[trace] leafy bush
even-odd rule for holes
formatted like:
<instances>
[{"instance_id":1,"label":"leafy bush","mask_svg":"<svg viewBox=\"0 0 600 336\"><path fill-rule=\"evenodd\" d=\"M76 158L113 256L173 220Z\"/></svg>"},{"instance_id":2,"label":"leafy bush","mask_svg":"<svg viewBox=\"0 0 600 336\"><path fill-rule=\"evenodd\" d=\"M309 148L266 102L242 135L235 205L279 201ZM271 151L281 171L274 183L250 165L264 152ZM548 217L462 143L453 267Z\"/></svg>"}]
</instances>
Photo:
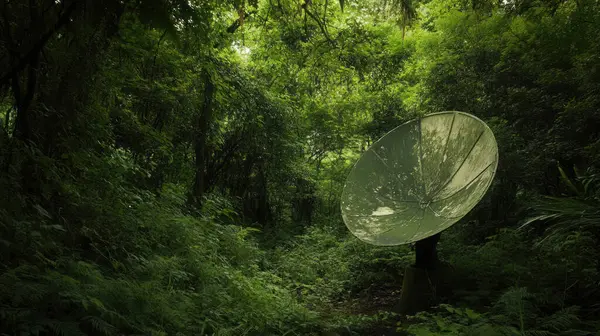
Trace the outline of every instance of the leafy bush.
<instances>
[{"instance_id":1,"label":"leafy bush","mask_svg":"<svg viewBox=\"0 0 600 336\"><path fill-rule=\"evenodd\" d=\"M468 308L458 308L448 305L440 305L436 311L432 312L422 312L410 317L404 322L399 322L397 331L410 335L420 336L441 335L518 335L517 331L512 329L493 324L483 315Z\"/></svg>"},{"instance_id":2,"label":"leafy bush","mask_svg":"<svg viewBox=\"0 0 600 336\"><path fill-rule=\"evenodd\" d=\"M486 322L517 329L518 334L541 335L586 334L577 328L593 329L579 320L582 315L579 306L589 314L594 311L597 275L591 252L595 250L594 241L578 232L574 232L563 240L560 244L550 245L533 243L544 238L536 238L530 233L513 229L504 229L492 236L482 245L464 246L460 239L460 226L442 240L440 250L442 257L450 261L454 268L453 294L449 301L485 312ZM581 293L586 293L587 297L582 298Z\"/></svg>"},{"instance_id":3,"label":"leafy bush","mask_svg":"<svg viewBox=\"0 0 600 336\"><path fill-rule=\"evenodd\" d=\"M242 332L247 334L284 333L290 330L301 330L314 320L315 315L297 303L276 276L259 270L258 262L260 258L255 245L244 238L245 231L239 227L227 226L186 217L181 217L157 224L147 233L146 238L165 249L149 255L133 250L126 260L113 260L113 269L87 261L76 261L71 257L47 262L41 265L23 265L4 272L0 278L2 286L0 293L2 330L8 333L20 331L35 334L42 331L68 335L75 335L93 331L108 334L123 333L150 334L235 334Z\"/></svg>"},{"instance_id":4,"label":"leafy bush","mask_svg":"<svg viewBox=\"0 0 600 336\"><path fill-rule=\"evenodd\" d=\"M81 174L62 181L63 217L53 217L40 204L33 204L35 211L20 218L14 216L2 221L5 263L0 274L0 333L9 334L105 335L132 334L172 335L181 334L199 335L208 334L228 335L239 334L253 335L280 334L316 329L316 314L301 305L284 286L282 279L262 269L264 253L251 238L251 229L229 224L235 221L235 213L226 199L215 195L208 195L201 218L183 214L185 196L180 186L165 184L160 195L138 189L128 182L130 175L140 172L125 151L116 150L104 158L83 155L74 159L87 165Z\"/></svg>"},{"instance_id":5,"label":"leafy bush","mask_svg":"<svg viewBox=\"0 0 600 336\"><path fill-rule=\"evenodd\" d=\"M338 236L334 230L315 226L309 229L307 233L295 239L296 243L288 247L278 249L273 261L277 273L289 283L289 287L295 290L302 299L308 302L331 302L346 298L349 294L364 291L368 292L384 287L400 288L404 268L413 262L414 256L407 247L379 247L366 244L349 234Z\"/></svg>"},{"instance_id":6,"label":"leafy bush","mask_svg":"<svg viewBox=\"0 0 600 336\"><path fill-rule=\"evenodd\" d=\"M523 336L546 335L550 336L567 335L589 335L589 331L582 330L575 328L581 324L576 314L578 307L571 307L565 308L543 317L536 314L535 307L530 300L534 297L524 288L512 288L505 292L499 300L494 308L488 312L484 313L477 312L469 308L460 308L445 304L441 305L431 312L421 312L413 316L408 317L407 321L399 323L398 331L417 336L434 335L488 335Z\"/></svg>"}]
</instances>

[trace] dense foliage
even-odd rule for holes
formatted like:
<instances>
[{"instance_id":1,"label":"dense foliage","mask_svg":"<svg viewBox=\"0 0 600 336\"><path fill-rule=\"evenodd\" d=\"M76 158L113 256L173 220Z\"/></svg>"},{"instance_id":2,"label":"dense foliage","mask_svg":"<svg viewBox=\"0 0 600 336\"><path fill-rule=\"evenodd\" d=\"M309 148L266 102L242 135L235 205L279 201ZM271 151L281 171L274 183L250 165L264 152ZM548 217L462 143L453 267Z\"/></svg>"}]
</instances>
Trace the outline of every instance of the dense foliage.
<instances>
[{"instance_id":1,"label":"dense foliage","mask_svg":"<svg viewBox=\"0 0 600 336\"><path fill-rule=\"evenodd\" d=\"M70 0L6 1L0 7L0 334L5 335L527 335L591 335L600 328L600 6L597 0L371 0L367 1L289 0ZM422 114L447 110L468 111L489 123L499 143L500 161L497 176L485 199L466 217L442 235L438 255L451 270L436 298L439 305L413 316L399 315L396 310L404 269L415 260L410 246L374 248L349 235L340 217L339 199L348 171L367 147L393 127Z\"/></svg>"}]
</instances>

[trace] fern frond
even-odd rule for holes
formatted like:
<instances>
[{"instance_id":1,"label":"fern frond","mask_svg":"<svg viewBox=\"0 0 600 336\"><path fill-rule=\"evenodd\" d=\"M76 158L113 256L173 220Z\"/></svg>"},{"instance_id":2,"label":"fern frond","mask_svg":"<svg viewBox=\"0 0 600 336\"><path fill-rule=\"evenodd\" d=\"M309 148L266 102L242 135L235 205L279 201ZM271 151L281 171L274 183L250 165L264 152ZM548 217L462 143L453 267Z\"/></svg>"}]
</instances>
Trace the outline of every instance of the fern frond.
<instances>
[{"instance_id":1,"label":"fern frond","mask_svg":"<svg viewBox=\"0 0 600 336\"><path fill-rule=\"evenodd\" d=\"M114 334L116 329L114 326L100 318L96 316L87 316L83 318L84 321L88 321L96 331L98 331L105 335L112 335Z\"/></svg>"},{"instance_id":2,"label":"fern frond","mask_svg":"<svg viewBox=\"0 0 600 336\"><path fill-rule=\"evenodd\" d=\"M549 331L543 330L529 330L524 332L524 336L556 336L558 335Z\"/></svg>"},{"instance_id":3,"label":"fern frond","mask_svg":"<svg viewBox=\"0 0 600 336\"><path fill-rule=\"evenodd\" d=\"M44 326L45 325L57 335L64 336L83 336L85 335L79 328L77 323L72 321L47 320L43 321Z\"/></svg>"},{"instance_id":4,"label":"fern frond","mask_svg":"<svg viewBox=\"0 0 600 336\"><path fill-rule=\"evenodd\" d=\"M572 327L580 321L577 315L579 308L575 306L571 306L560 310L553 314L545 318L538 324L540 329L551 330L558 332L566 330Z\"/></svg>"}]
</instances>

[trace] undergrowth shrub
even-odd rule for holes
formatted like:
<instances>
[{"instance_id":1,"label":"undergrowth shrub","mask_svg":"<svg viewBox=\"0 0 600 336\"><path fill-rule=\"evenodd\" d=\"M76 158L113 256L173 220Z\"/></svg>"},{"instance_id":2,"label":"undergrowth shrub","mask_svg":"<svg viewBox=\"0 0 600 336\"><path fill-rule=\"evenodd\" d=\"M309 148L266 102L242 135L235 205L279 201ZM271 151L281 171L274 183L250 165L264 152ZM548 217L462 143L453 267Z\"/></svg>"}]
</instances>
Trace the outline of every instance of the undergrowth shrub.
<instances>
[{"instance_id":1,"label":"undergrowth shrub","mask_svg":"<svg viewBox=\"0 0 600 336\"><path fill-rule=\"evenodd\" d=\"M585 335L594 328L581 321L583 316L593 316L598 275L592 255L595 250L594 240L580 232L573 232L565 237L560 243L551 245L535 243L544 238L527 231L507 228L498 230L496 234L487 238L482 245L465 245L461 237L460 226L445 233L440 244L440 255L452 265L453 295L447 300L459 306L465 306L477 311L485 312L486 323L503 326L501 334L520 335ZM467 333L463 329L459 329L461 333Z\"/></svg>"},{"instance_id":2,"label":"undergrowth shrub","mask_svg":"<svg viewBox=\"0 0 600 336\"><path fill-rule=\"evenodd\" d=\"M24 265L6 271L0 276L1 330L9 334L17 332L36 334L41 331L67 335L92 333L113 334L121 333L136 334L237 334L276 334L307 328L316 315L297 303L287 290L280 286L281 280L275 276L260 270L257 262L261 254L251 252L257 248L244 238L244 230L238 227L228 227L187 217L179 217L161 225L158 236L169 239L155 242L166 247L161 253L148 254L132 252L126 260L114 260L112 269L98 264L73 258L64 258L39 265ZM172 232L172 237L162 234L162 230Z\"/></svg>"},{"instance_id":3,"label":"undergrowth shrub","mask_svg":"<svg viewBox=\"0 0 600 336\"><path fill-rule=\"evenodd\" d=\"M568 307L544 316L538 314L537 307L531 300L533 296L524 288L519 287L507 290L492 309L487 312L478 312L466 307L458 307L446 304L442 304L431 311L420 312L413 316L409 316L407 320L398 323L397 331L408 335L420 336L439 335L469 335L476 336L480 335L501 336L532 336L545 335L549 336L568 335L590 335L590 330L579 329L584 326L577 317L577 307Z\"/></svg>"},{"instance_id":4,"label":"undergrowth shrub","mask_svg":"<svg viewBox=\"0 0 600 336\"><path fill-rule=\"evenodd\" d=\"M367 293L387 287L400 287L405 267L414 262L414 256L406 246L392 247L379 247L370 245L360 241L348 233L341 235L334 230L323 227L315 226L308 229L307 233L296 238L293 245L282 247L276 250L273 260L273 266L277 274L287 281L289 287L295 291L300 299L308 303L334 302L348 298L350 294Z\"/></svg>"},{"instance_id":5,"label":"undergrowth shrub","mask_svg":"<svg viewBox=\"0 0 600 336\"><path fill-rule=\"evenodd\" d=\"M265 256L251 236L252 230L235 225L235 214L226 198L215 195L207 196L201 217L183 214L185 198L184 187L167 184L159 194L139 189L128 182L132 175L141 174L127 152L116 150L102 158L84 154L72 160L86 167L62 181L59 196L62 206L59 212L52 212L30 198L22 202L37 211L14 212L1 220L3 254L0 272L0 334L17 335L280 335L292 332L306 334L323 328L317 324L317 314L304 307L290 292L281 278L263 269Z\"/></svg>"}]
</instances>

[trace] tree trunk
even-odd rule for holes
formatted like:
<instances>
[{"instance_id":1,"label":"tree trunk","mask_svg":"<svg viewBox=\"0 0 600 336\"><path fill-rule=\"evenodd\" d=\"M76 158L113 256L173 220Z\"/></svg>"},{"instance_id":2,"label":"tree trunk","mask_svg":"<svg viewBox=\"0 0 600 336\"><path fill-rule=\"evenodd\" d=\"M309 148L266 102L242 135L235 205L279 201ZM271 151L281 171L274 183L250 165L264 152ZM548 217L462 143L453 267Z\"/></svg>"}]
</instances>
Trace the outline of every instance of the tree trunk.
<instances>
[{"instance_id":1,"label":"tree trunk","mask_svg":"<svg viewBox=\"0 0 600 336\"><path fill-rule=\"evenodd\" d=\"M190 205L200 206L203 195L207 189L206 180L206 175L207 147L208 133L212 124L213 114L213 104L215 89L214 84L207 70L203 70L202 76L204 84L204 98L200 115L196 127L194 146L195 152L195 177L189 201Z\"/></svg>"},{"instance_id":2,"label":"tree trunk","mask_svg":"<svg viewBox=\"0 0 600 336\"><path fill-rule=\"evenodd\" d=\"M257 182L257 204L255 216L257 221L264 226L270 219L270 207L268 199L267 180L264 163L261 161L258 167Z\"/></svg>"}]
</instances>

